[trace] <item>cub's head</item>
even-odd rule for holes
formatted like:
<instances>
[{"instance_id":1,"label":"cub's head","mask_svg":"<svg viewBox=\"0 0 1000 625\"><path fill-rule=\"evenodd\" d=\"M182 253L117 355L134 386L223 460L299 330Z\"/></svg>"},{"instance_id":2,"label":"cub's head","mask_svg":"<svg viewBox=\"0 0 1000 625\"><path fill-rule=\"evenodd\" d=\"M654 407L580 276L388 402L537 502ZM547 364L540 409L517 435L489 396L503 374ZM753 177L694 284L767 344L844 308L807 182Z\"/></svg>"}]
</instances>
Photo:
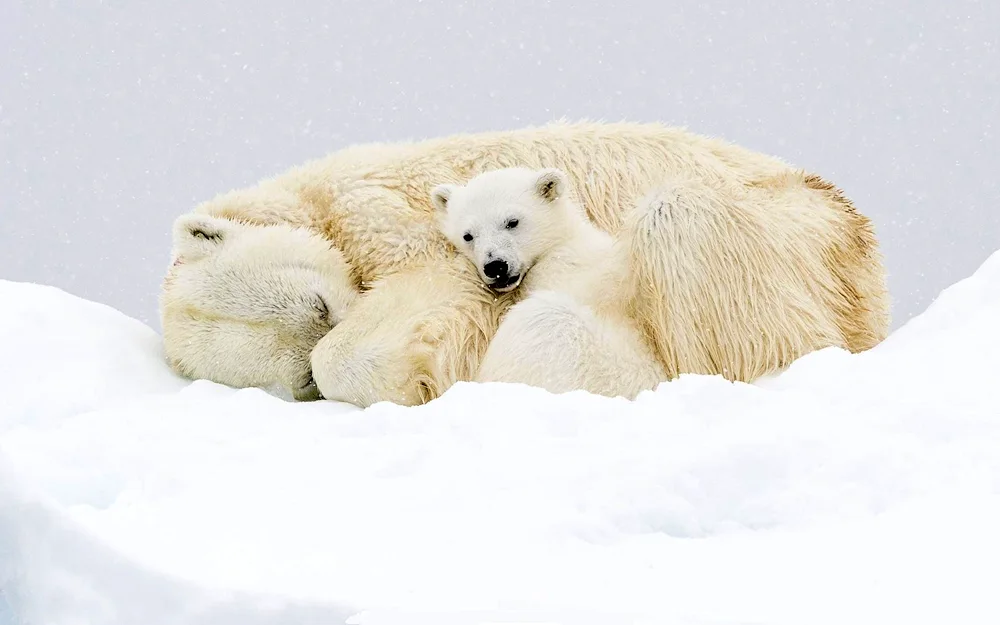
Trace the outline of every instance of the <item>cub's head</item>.
<instances>
[{"instance_id":1,"label":"cub's head","mask_svg":"<svg viewBox=\"0 0 1000 625\"><path fill-rule=\"evenodd\" d=\"M358 294L343 256L322 237L306 229L282 225L251 225L193 212L176 219L173 231L172 265L162 287L161 310L165 350L172 368L191 378L202 378L241 388L283 385L298 400L320 398L311 374L310 353L318 341L339 322Z\"/></svg>"},{"instance_id":2,"label":"cub's head","mask_svg":"<svg viewBox=\"0 0 1000 625\"><path fill-rule=\"evenodd\" d=\"M507 292L517 288L526 274L539 258L560 243L566 236L568 211L574 210L572 200L566 196L569 186L566 174L558 169L506 168L487 172L472 178L466 185L440 184L431 191L432 202L438 212L442 232L461 251L474 262L484 283L495 291Z\"/></svg>"}]
</instances>

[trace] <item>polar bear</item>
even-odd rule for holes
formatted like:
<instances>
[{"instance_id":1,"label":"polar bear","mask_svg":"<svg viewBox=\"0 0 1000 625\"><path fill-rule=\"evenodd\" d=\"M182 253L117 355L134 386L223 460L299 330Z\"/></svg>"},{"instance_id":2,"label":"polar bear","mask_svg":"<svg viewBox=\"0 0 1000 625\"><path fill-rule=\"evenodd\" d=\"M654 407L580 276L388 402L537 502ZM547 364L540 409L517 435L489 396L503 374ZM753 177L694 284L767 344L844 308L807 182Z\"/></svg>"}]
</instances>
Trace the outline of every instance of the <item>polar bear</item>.
<instances>
[{"instance_id":1,"label":"polar bear","mask_svg":"<svg viewBox=\"0 0 1000 625\"><path fill-rule=\"evenodd\" d=\"M475 265L484 284L503 293L520 287L528 297L508 310L484 356L476 380L482 382L515 382L539 387L555 393L577 390L632 399L641 391L654 388L668 377L623 306L629 299L621 292L629 262L611 235L597 228L568 192L569 178L559 169L504 168L480 174L464 185L442 184L432 189L432 199L439 212L442 232Z\"/></svg>"},{"instance_id":2,"label":"polar bear","mask_svg":"<svg viewBox=\"0 0 1000 625\"><path fill-rule=\"evenodd\" d=\"M359 293L343 317L315 344L308 363L275 354L270 334L277 323L289 337L301 329L304 345L316 335L301 315L291 322L276 311L227 308L225 338L204 346L189 337L206 335L220 323L211 292L195 294L176 286L183 265L170 267L160 295L165 349L174 368L240 387L283 371L283 377L298 384L312 375L322 397L366 406L381 400L412 406L435 398L457 381L473 379L503 314L520 299L519 289L503 293L484 287L474 266L439 232L429 190L439 183L460 184L485 171L507 167L558 168L567 173L579 203L597 227L627 243L643 275L664 275L652 288L636 282L633 289L646 297L629 303L644 335L671 377L686 371L714 373L745 381L776 370L805 353L832 345L859 352L879 343L888 332L889 304L881 255L871 224L834 185L776 159L721 140L654 123L559 122L538 127L455 135L421 141L353 146L308 162L247 188L224 193L195 207L191 215L212 216L257 229L300 228L339 252ZM659 186L669 190L645 212L633 210L643 194ZM258 276L271 269L280 273L284 262L266 255L254 265ZM201 267L192 265L187 280L195 283ZM680 324L673 322L682 307L689 307ZM771 287L760 283L781 278Z\"/></svg>"},{"instance_id":3,"label":"polar bear","mask_svg":"<svg viewBox=\"0 0 1000 625\"><path fill-rule=\"evenodd\" d=\"M609 233L598 228L567 192L569 185L566 175L556 167L539 170L514 167L493 170L475 176L464 185L443 183L432 188L431 198L438 212L441 231L457 249L474 263L484 284L495 291L507 292L517 288L526 279L525 290L564 288L585 283L610 260L614 238Z\"/></svg>"},{"instance_id":4,"label":"polar bear","mask_svg":"<svg viewBox=\"0 0 1000 625\"><path fill-rule=\"evenodd\" d=\"M167 279L171 297L164 302L162 314L165 343L171 347L168 357L175 370L191 378L202 378L242 387L283 385L297 400L319 399L319 392L311 377L309 361L312 349L321 338L342 319L359 293L343 255L326 241L307 230L282 224L263 229L208 215L191 214L176 219L173 232L172 269ZM179 350L185 357L175 358ZM252 326L252 336L245 333Z\"/></svg>"}]
</instances>

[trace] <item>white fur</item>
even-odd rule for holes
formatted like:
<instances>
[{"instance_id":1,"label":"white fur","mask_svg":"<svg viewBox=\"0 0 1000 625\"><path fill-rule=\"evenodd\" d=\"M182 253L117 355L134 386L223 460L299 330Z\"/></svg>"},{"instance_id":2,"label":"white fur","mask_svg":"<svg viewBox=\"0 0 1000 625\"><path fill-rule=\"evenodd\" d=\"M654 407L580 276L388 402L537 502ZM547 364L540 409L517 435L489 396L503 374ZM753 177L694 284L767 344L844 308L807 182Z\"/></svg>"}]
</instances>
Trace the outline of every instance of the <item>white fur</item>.
<instances>
[{"instance_id":1,"label":"white fur","mask_svg":"<svg viewBox=\"0 0 1000 625\"><path fill-rule=\"evenodd\" d=\"M478 381L523 383L560 393L580 389L600 394L633 398L640 391L653 388L668 377L619 302L599 294L617 291L624 278L621 254L610 235L596 227L571 197L567 175L559 169L508 168L479 174L464 185L439 185L431 193L439 213L442 231L464 255L475 262L486 285L496 284L484 271L485 264L503 258L518 279L501 285L504 292L520 287L529 297L509 309L486 352L477 377Z\"/></svg>"},{"instance_id":2,"label":"white fur","mask_svg":"<svg viewBox=\"0 0 1000 625\"><path fill-rule=\"evenodd\" d=\"M310 353L316 342L340 321L357 295L347 266L339 251L304 229L282 225L260 228L206 215L186 215L176 219L169 286L176 297L163 301L165 343L171 364L191 377L200 377L241 386L269 386L277 382L290 390L296 399L315 399L320 396L311 378ZM266 366L247 367L243 363L267 350Z\"/></svg>"},{"instance_id":3,"label":"white fur","mask_svg":"<svg viewBox=\"0 0 1000 625\"><path fill-rule=\"evenodd\" d=\"M504 294L484 287L481 276L440 231L430 192L439 183L463 184L481 172L515 166L537 169L557 167L568 174L577 201L600 230L614 234L625 255L626 288L607 283L597 292L613 291L622 302L671 378L683 373L709 373L746 382L779 369L802 354L831 345L862 352L881 340L888 330L889 302L878 244L870 223L834 185L774 158L726 142L658 124L560 122L538 127L450 136L415 142L351 146L297 166L247 188L228 191L197 205L192 215L213 216L259 230L282 254L259 251L260 258L246 263L253 277L217 271L212 263L194 262L169 269L162 297L165 346L177 371L241 387L277 377L299 385L311 369L323 397L366 405L382 400L412 405L435 399L457 381L474 379L504 315L523 298L519 288ZM362 293L335 327L315 342L321 331L298 316L275 313L298 310L284 277L296 262L314 276L331 243L339 251L325 280L346 282L344 262ZM286 303L268 308L236 302L233 295L246 290L245 301L267 300L266 289L275 290ZM291 244L289 227L308 228L314 241ZM302 346L315 341L310 364L301 360ZM589 306L602 319L609 319L606 305ZM661 189L654 201L637 201L651 189ZM309 292L309 280L293 280ZM287 258L301 253L301 263Z\"/></svg>"},{"instance_id":4,"label":"white fur","mask_svg":"<svg viewBox=\"0 0 1000 625\"><path fill-rule=\"evenodd\" d=\"M509 274L517 280L495 289L499 292L511 291L526 279L525 286L533 290L565 286L565 280L582 281L581 273L591 271L600 266L600 259L611 253L612 238L589 220L584 210L567 195L569 183L565 173L558 169L503 168L480 174L464 185L441 184L432 190L432 198L439 214L442 231L452 244L475 264L485 285L496 287L496 280L486 275L485 269L488 262L501 260L509 267ZM529 271L544 257L545 270L541 272Z\"/></svg>"}]
</instances>

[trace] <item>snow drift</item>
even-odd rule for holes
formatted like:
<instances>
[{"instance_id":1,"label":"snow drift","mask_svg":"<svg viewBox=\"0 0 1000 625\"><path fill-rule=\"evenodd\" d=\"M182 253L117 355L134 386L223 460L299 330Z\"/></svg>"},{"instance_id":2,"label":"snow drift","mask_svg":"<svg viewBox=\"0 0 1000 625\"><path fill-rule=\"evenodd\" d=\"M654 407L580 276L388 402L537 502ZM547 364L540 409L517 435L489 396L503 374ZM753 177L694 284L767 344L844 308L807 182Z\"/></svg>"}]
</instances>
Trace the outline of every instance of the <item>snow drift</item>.
<instances>
[{"instance_id":1,"label":"snow drift","mask_svg":"<svg viewBox=\"0 0 1000 625\"><path fill-rule=\"evenodd\" d=\"M156 333L115 311L45 286L0 281L0 392L6 399L0 414L0 624L13 623L488 623L509 622L731 624L1000 623L995 591L1000 584L1000 366L1000 251L971 277L946 290L931 307L873 350L856 356L833 348L805 356L779 377L748 386L705 376L686 376L630 402L575 393L559 395L516 385L459 384L433 403L412 409L381 403L366 410L331 402L295 404L260 391L178 379L164 366Z\"/></svg>"}]
</instances>

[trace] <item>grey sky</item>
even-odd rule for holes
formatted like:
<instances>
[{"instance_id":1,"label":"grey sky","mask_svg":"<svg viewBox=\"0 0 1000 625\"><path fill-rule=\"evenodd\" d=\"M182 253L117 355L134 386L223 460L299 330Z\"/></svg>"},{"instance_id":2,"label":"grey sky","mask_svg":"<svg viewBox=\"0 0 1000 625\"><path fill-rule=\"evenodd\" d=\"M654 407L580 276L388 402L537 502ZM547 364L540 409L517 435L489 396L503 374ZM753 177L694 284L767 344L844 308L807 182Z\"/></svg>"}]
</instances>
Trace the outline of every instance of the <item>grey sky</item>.
<instances>
[{"instance_id":1,"label":"grey sky","mask_svg":"<svg viewBox=\"0 0 1000 625\"><path fill-rule=\"evenodd\" d=\"M836 181L875 223L886 254L894 303L894 327L926 307L942 288L970 274L1000 243L1000 135L1000 2L802 2L458 2L417 1L297 2L61 0L46 3L4 0L0 19L0 278L47 283L110 305L159 329L156 298L169 251L172 218L218 192L244 185L350 143L421 138L453 132L519 127L560 117L663 122L682 125L785 158Z\"/></svg>"}]
</instances>

